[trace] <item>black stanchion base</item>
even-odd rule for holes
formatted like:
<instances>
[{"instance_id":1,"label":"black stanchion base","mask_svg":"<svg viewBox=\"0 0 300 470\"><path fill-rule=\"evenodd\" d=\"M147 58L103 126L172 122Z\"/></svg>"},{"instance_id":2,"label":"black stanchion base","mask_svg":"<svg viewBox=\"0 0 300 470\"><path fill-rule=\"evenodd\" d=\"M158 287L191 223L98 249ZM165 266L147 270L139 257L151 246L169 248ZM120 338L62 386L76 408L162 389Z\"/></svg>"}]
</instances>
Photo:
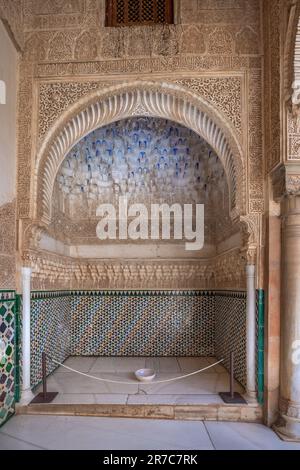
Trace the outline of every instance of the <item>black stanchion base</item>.
<instances>
[{"instance_id":1,"label":"black stanchion base","mask_svg":"<svg viewBox=\"0 0 300 470\"><path fill-rule=\"evenodd\" d=\"M58 394L58 392L47 392L45 395L42 391L42 393L40 393L29 403L32 404L37 404L50 403L55 399Z\"/></svg>"},{"instance_id":2,"label":"black stanchion base","mask_svg":"<svg viewBox=\"0 0 300 470\"><path fill-rule=\"evenodd\" d=\"M222 392L218 394L226 404L247 404L246 400L242 397L239 393L235 392L232 397L230 392Z\"/></svg>"}]
</instances>

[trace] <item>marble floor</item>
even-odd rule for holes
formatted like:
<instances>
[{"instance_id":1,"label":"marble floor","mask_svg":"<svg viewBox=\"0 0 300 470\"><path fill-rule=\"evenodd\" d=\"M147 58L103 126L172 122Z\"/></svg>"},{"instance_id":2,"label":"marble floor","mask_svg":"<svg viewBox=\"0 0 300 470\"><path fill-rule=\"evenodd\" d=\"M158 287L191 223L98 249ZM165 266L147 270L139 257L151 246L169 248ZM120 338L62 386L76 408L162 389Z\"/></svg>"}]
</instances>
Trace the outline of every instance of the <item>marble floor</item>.
<instances>
[{"instance_id":1,"label":"marble floor","mask_svg":"<svg viewBox=\"0 0 300 470\"><path fill-rule=\"evenodd\" d=\"M216 362L216 358L210 357L192 358L184 357L180 358L168 357L159 358L95 357L70 357L65 361L65 365L84 373L97 377L119 381L129 382L128 385L101 382L78 374L62 367L58 368L48 379L48 390L60 392L53 403L58 404L147 404L151 405L176 404L214 404L223 403L218 394L221 391L229 391L229 374L222 365L215 366L199 374L178 381L161 384L144 384L137 381L133 372L141 368L153 368L157 373L155 380L162 380L181 376L206 367ZM243 389L236 381L234 390L243 394ZM40 392L41 386L35 391Z\"/></svg>"},{"instance_id":2,"label":"marble floor","mask_svg":"<svg viewBox=\"0 0 300 470\"><path fill-rule=\"evenodd\" d=\"M212 422L176 421L132 419L50 416L28 416L16 415L0 429L0 450L38 450L42 449L57 450L213 450L300 450L300 444L284 442L270 429L259 424Z\"/></svg>"}]
</instances>

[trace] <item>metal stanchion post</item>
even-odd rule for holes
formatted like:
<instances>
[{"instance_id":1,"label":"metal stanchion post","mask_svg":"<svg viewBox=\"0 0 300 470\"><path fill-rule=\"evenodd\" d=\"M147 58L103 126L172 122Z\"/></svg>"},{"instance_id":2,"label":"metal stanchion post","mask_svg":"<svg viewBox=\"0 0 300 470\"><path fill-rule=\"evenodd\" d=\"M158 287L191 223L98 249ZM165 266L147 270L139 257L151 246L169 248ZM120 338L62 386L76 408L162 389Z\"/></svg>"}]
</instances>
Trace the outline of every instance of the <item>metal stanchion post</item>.
<instances>
[{"instance_id":1,"label":"metal stanchion post","mask_svg":"<svg viewBox=\"0 0 300 470\"><path fill-rule=\"evenodd\" d=\"M43 384L43 393L44 399L46 399L47 393L47 368L46 355L43 351L42 356L42 366Z\"/></svg>"},{"instance_id":2,"label":"metal stanchion post","mask_svg":"<svg viewBox=\"0 0 300 470\"><path fill-rule=\"evenodd\" d=\"M55 398L58 394L58 392L47 392L47 356L45 352L43 352L42 355L42 374L43 392L39 393L31 402L30 404L36 404L51 403Z\"/></svg>"},{"instance_id":3,"label":"metal stanchion post","mask_svg":"<svg viewBox=\"0 0 300 470\"><path fill-rule=\"evenodd\" d=\"M234 399L234 354L235 353L231 352L230 359L230 398L233 399Z\"/></svg>"},{"instance_id":4,"label":"metal stanchion post","mask_svg":"<svg viewBox=\"0 0 300 470\"><path fill-rule=\"evenodd\" d=\"M234 352L231 352L230 357L230 391L228 392L220 392L219 394L223 401L228 404L247 404L246 400L238 393L234 391Z\"/></svg>"}]
</instances>

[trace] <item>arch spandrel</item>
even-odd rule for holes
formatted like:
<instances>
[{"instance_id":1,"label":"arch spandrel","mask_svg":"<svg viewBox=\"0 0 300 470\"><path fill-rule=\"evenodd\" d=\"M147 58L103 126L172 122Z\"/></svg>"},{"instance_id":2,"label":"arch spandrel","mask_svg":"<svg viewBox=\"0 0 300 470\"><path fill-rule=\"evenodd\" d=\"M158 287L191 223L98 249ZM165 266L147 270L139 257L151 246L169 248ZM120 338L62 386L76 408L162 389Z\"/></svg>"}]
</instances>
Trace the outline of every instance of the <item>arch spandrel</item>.
<instances>
[{"instance_id":1,"label":"arch spandrel","mask_svg":"<svg viewBox=\"0 0 300 470\"><path fill-rule=\"evenodd\" d=\"M50 224L52 205L52 196L56 175L66 155L77 142L95 129L126 118L143 115L168 119L191 129L201 136L216 152L223 164L228 181L231 205L231 215L234 219L245 212L245 164L242 157L242 152L238 140L228 125L221 116L218 111L200 97L183 88L172 84L140 81L125 85L116 85L105 90L97 91L92 95L82 99L63 114L56 124L47 134L38 154L35 167L35 175L32 205L34 218L39 220L46 224Z\"/></svg>"}]
</instances>

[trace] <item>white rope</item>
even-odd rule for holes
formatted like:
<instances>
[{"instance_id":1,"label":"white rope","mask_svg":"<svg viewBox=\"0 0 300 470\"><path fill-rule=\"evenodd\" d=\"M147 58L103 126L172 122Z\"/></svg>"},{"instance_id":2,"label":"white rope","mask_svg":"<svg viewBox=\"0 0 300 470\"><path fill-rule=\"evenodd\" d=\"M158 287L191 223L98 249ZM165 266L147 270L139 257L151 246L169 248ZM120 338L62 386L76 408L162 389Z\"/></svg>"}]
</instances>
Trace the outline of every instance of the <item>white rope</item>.
<instances>
[{"instance_id":1,"label":"white rope","mask_svg":"<svg viewBox=\"0 0 300 470\"><path fill-rule=\"evenodd\" d=\"M96 380L104 382L120 384L127 385L133 385L136 383L134 382L130 382L118 381L107 379L96 377L76 370L57 361L52 358L53 357L48 356L54 363L64 368L83 376ZM223 359L219 361L204 368L185 375L168 379L152 382L140 382L141 384L146 385L152 385L170 382L179 380L198 374L215 366L219 364L225 360Z\"/></svg>"}]
</instances>

